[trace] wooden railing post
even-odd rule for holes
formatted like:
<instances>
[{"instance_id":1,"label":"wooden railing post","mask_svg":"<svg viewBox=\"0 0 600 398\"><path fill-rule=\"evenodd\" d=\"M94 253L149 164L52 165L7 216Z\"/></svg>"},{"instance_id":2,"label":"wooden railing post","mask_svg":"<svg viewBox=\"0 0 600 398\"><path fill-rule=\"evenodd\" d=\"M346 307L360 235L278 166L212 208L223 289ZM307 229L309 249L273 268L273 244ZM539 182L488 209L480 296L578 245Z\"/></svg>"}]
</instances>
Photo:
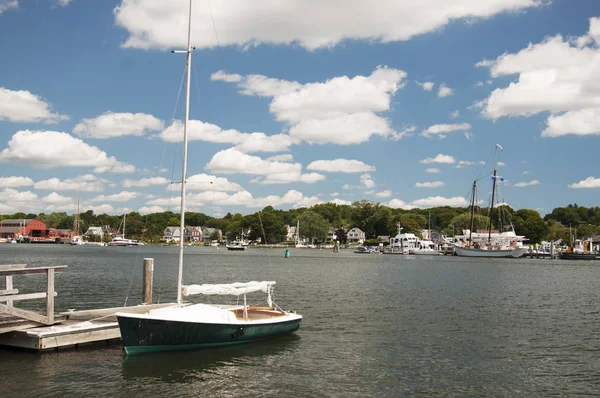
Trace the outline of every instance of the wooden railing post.
<instances>
[{"instance_id":1,"label":"wooden railing post","mask_svg":"<svg viewBox=\"0 0 600 398\"><path fill-rule=\"evenodd\" d=\"M5 276L5 288L8 292L9 291L13 289L13 277L12 275L9 275ZM7 306L12 307L13 305L13 301L11 300L7 300L6 303Z\"/></svg>"},{"instance_id":2,"label":"wooden railing post","mask_svg":"<svg viewBox=\"0 0 600 398\"><path fill-rule=\"evenodd\" d=\"M54 269L47 269L47 294L46 311L46 315L48 319L48 324L54 324L54 273L55 275Z\"/></svg>"}]
</instances>

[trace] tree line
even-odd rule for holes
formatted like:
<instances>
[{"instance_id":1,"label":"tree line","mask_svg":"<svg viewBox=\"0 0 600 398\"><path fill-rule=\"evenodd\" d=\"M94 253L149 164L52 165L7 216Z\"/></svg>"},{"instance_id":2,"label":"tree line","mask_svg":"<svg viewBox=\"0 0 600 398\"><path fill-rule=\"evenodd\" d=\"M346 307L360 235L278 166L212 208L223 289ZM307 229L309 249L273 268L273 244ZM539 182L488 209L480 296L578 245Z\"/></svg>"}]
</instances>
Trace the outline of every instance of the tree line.
<instances>
[{"instance_id":1,"label":"tree line","mask_svg":"<svg viewBox=\"0 0 600 398\"><path fill-rule=\"evenodd\" d=\"M419 235L421 230L429 228L447 235L460 234L471 225L471 208L449 207L439 207L427 209L393 209L382 204L364 200L347 205L339 205L332 203L317 204L309 208L279 210L269 206L252 214L228 213L222 218L212 217L202 213L185 212L185 225L220 229L227 240L233 240L240 237L243 230L246 234L244 238L269 243L277 243L285 240L288 225L295 226L299 220L301 238L323 240L332 227L337 236L344 244L347 229L356 227L362 229L368 239L375 239L379 236L396 236L398 223L403 227L402 231ZM493 229L508 223L513 225L517 234L526 236L530 243L538 243L544 240L562 240L569 243L571 239L600 233L600 207L584 207L572 204L557 208L543 218L537 211L529 209L515 210L506 205L493 211L491 223ZM179 226L179 214L169 211L142 215L134 211L126 215L126 237L151 242L160 242L166 226ZM94 214L91 209L79 215L82 234L91 226L104 227L113 233L122 232L123 215ZM32 214L19 213L0 216L0 219L39 219L51 228L73 229L74 216L63 212ZM491 218L483 210L476 207L476 215L473 221L476 230L488 229ZM498 219L500 212L509 215L505 221Z\"/></svg>"}]
</instances>

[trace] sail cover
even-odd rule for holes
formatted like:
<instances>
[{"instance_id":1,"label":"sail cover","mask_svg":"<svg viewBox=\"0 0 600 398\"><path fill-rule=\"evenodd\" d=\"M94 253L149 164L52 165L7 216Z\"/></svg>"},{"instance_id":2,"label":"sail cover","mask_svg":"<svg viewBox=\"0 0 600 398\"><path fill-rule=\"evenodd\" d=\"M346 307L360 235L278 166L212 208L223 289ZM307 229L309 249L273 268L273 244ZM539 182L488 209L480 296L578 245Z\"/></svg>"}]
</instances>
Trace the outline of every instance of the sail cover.
<instances>
[{"instance_id":1,"label":"sail cover","mask_svg":"<svg viewBox=\"0 0 600 398\"><path fill-rule=\"evenodd\" d=\"M274 281L253 281L249 282L243 283L219 284L207 284L183 286L183 293L185 296L198 294L213 295L233 295L237 296L249 293L260 291L264 293L270 293L271 288L277 283Z\"/></svg>"}]
</instances>

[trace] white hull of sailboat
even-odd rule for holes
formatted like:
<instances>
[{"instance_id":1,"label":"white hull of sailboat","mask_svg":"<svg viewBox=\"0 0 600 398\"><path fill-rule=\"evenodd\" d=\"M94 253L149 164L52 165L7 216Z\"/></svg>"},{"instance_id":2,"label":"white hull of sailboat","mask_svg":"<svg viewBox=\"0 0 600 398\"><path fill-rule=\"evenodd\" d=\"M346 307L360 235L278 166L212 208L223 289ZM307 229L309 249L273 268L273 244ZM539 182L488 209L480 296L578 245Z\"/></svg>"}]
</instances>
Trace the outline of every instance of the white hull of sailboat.
<instances>
[{"instance_id":1,"label":"white hull of sailboat","mask_svg":"<svg viewBox=\"0 0 600 398\"><path fill-rule=\"evenodd\" d=\"M477 257L500 258L518 258L523 256L527 251L525 248L518 248L503 250L494 250L478 249L455 246L454 248L456 255L466 257Z\"/></svg>"},{"instance_id":2,"label":"white hull of sailboat","mask_svg":"<svg viewBox=\"0 0 600 398\"><path fill-rule=\"evenodd\" d=\"M425 249L410 249L409 252L409 254L414 255L429 255L436 256L440 254L441 253L437 250L429 249L431 250Z\"/></svg>"}]
</instances>

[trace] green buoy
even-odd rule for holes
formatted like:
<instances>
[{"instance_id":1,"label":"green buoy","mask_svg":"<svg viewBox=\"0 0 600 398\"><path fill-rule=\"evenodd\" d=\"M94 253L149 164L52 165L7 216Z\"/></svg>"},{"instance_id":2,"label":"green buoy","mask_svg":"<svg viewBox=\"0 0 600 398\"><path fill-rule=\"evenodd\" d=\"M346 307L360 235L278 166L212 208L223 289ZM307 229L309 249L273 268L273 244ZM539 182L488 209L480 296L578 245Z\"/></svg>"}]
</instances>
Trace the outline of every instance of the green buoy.
<instances>
[{"instance_id":1,"label":"green buoy","mask_svg":"<svg viewBox=\"0 0 600 398\"><path fill-rule=\"evenodd\" d=\"M286 249L285 252L285 258L289 258L290 257L290 253L289 249Z\"/></svg>"}]
</instances>

